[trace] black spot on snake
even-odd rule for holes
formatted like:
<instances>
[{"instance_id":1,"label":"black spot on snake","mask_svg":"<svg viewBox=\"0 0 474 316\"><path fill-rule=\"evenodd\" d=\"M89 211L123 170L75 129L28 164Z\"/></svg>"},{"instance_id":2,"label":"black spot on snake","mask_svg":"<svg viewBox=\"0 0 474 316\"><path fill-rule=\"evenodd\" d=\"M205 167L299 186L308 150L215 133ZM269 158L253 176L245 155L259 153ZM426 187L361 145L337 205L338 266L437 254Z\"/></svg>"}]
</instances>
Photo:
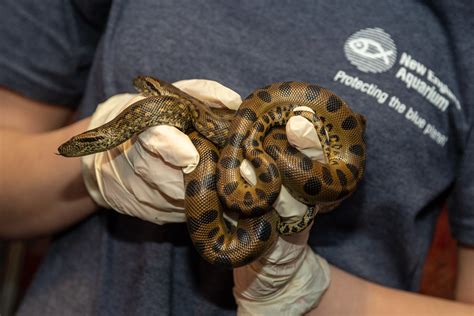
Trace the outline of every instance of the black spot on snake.
<instances>
[{"instance_id":1,"label":"black spot on snake","mask_svg":"<svg viewBox=\"0 0 474 316\"><path fill-rule=\"evenodd\" d=\"M343 105L343 104L342 100L334 95L331 95L328 99L326 106L327 111L332 113L338 111Z\"/></svg>"},{"instance_id":2,"label":"black spot on snake","mask_svg":"<svg viewBox=\"0 0 474 316\"><path fill-rule=\"evenodd\" d=\"M194 242L195 249L196 249L198 253L203 254L205 251L206 246L204 242L202 241L198 241Z\"/></svg>"},{"instance_id":3,"label":"black spot on snake","mask_svg":"<svg viewBox=\"0 0 474 316\"><path fill-rule=\"evenodd\" d=\"M209 152L209 156L212 162L213 161L215 163L217 163L219 159L219 157L218 153L214 152L216 151L210 150Z\"/></svg>"},{"instance_id":4,"label":"black spot on snake","mask_svg":"<svg viewBox=\"0 0 474 316\"><path fill-rule=\"evenodd\" d=\"M208 210L201 214L200 215L198 220L200 223L209 224L216 220L218 216L218 211L216 210Z\"/></svg>"},{"instance_id":5,"label":"black spot on snake","mask_svg":"<svg viewBox=\"0 0 474 316\"><path fill-rule=\"evenodd\" d=\"M266 212L266 209L257 206L252 208L250 216L252 217L256 217L260 216Z\"/></svg>"},{"instance_id":6,"label":"black spot on snake","mask_svg":"<svg viewBox=\"0 0 474 316\"><path fill-rule=\"evenodd\" d=\"M220 228L216 227L212 229L208 232L208 234L207 238L210 239L211 239L216 236L219 231L219 229Z\"/></svg>"},{"instance_id":7,"label":"black spot on snake","mask_svg":"<svg viewBox=\"0 0 474 316\"><path fill-rule=\"evenodd\" d=\"M270 237L272 234L272 224L265 220L263 220L259 222L257 227L256 228L256 232L257 238L261 241L267 241Z\"/></svg>"},{"instance_id":8,"label":"black spot on snake","mask_svg":"<svg viewBox=\"0 0 474 316\"><path fill-rule=\"evenodd\" d=\"M283 177L287 179L291 178L292 173L290 169L284 169L283 172Z\"/></svg>"},{"instance_id":9,"label":"black spot on snake","mask_svg":"<svg viewBox=\"0 0 474 316\"><path fill-rule=\"evenodd\" d=\"M357 144L349 147L349 151L354 154L360 157L362 157L364 154L364 150L362 146L358 144Z\"/></svg>"},{"instance_id":10,"label":"black spot on snake","mask_svg":"<svg viewBox=\"0 0 474 316\"><path fill-rule=\"evenodd\" d=\"M273 120L275 120L275 115L273 111L269 111L271 112L268 112L268 116Z\"/></svg>"},{"instance_id":11,"label":"black spot on snake","mask_svg":"<svg viewBox=\"0 0 474 316\"><path fill-rule=\"evenodd\" d=\"M258 122L254 124L253 128L257 130L259 132L263 132L265 129L265 127L263 123L259 122Z\"/></svg>"},{"instance_id":12,"label":"black spot on snake","mask_svg":"<svg viewBox=\"0 0 474 316\"><path fill-rule=\"evenodd\" d=\"M280 152L280 148L278 146L274 145L270 145L266 147L266 152L275 160L277 160L278 157Z\"/></svg>"},{"instance_id":13,"label":"black spot on snake","mask_svg":"<svg viewBox=\"0 0 474 316\"><path fill-rule=\"evenodd\" d=\"M290 232L290 228L287 224L287 226L285 226L282 233L284 234L288 234Z\"/></svg>"},{"instance_id":14,"label":"black spot on snake","mask_svg":"<svg viewBox=\"0 0 474 316\"><path fill-rule=\"evenodd\" d=\"M188 217L187 218L187 225L189 233L192 235L198 231L200 227L200 221L190 216Z\"/></svg>"},{"instance_id":15,"label":"black spot on snake","mask_svg":"<svg viewBox=\"0 0 474 316\"><path fill-rule=\"evenodd\" d=\"M237 115L242 117L249 121L254 122L257 120L257 116L255 112L251 109L247 108L241 108L237 113Z\"/></svg>"},{"instance_id":16,"label":"black spot on snake","mask_svg":"<svg viewBox=\"0 0 474 316\"><path fill-rule=\"evenodd\" d=\"M278 88L282 95L285 96L289 96L291 93L291 85L287 82L283 82Z\"/></svg>"},{"instance_id":17,"label":"black spot on snake","mask_svg":"<svg viewBox=\"0 0 474 316\"><path fill-rule=\"evenodd\" d=\"M221 255L216 257L213 263L218 266L224 267L228 267L227 268L232 266L232 260L226 255Z\"/></svg>"},{"instance_id":18,"label":"black spot on snake","mask_svg":"<svg viewBox=\"0 0 474 316\"><path fill-rule=\"evenodd\" d=\"M229 208L231 211L239 214L242 214L242 210L240 206L238 205L240 204L233 203Z\"/></svg>"},{"instance_id":19,"label":"black spot on snake","mask_svg":"<svg viewBox=\"0 0 474 316\"><path fill-rule=\"evenodd\" d=\"M259 149L256 148L249 151L250 156L255 157L260 155L263 154L263 151Z\"/></svg>"},{"instance_id":20,"label":"black spot on snake","mask_svg":"<svg viewBox=\"0 0 474 316\"><path fill-rule=\"evenodd\" d=\"M195 196L199 194L201 191L201 184L199 180L193 179L187 184L186 189L186 195L192 197L190 196Z\"/></svg>"},{"instance_id":21,"label":"black spot on snake","mask_svg":"<svg viewBox=\"0 0 474 316\"><path fill-rule=\"evenodd\" d=\"M242 243L248 243L250 238L249 239L249 234L245 229L239 228L238 228L236 232L238 240Z\"/></svg>"},{"instance_id":22,"label":"black spot on snake","mask_svg":"<svg viewBox=\"0 0 474 316\"><path fill-rule=\"evenodd\" d=\"M274 163L270 163L268 167L268 173L274 178L278 178L279 176L279 172L278 168Z\"/></svg>"},{"instance_id":23,"label":"black spot on snake","mask_svg":"<svg viewBox=\"0 0 474 316\"><path fill-rule=\"evenodd\" d=\"M204 176L203 177L202 182L202 186L208 190L214 190L216 186L217 181L217 177L216 174L208 174Z\"/></svg>"},{"instance_id":24,"label":"black spot on snake","mask_svg":"<svg viewBox=\"0 0 474 316\"><path fill-rule=\"evenodd\" d=\"M284 133L276 133L272 135L273 138L277 140L287 140L287 135Z\"/></svg>"},{"instance_id":25,"label":"black spot on snake","mask_svg":"<svg viewBox=\"0 0 474 316\"><path fill-rule=\"evenodd\" d=\"M262 115L262 119L263 119L265 123L269 124L270 122L270 117L269 119L268 115L264 115L263 117Z\"/></svg>"},{"instance_id":26,"label":"black spot on snake","mask_svg":"<svg viewBox=\"0 0 474 316\"><path fill-rule=\"evenodd\" d=\"M309 101L313 101L317 99L320 93L320 87L313 85L308 85L306 88L305 94L305 98Z\"/></svg>"},{"instance_id":27,"label":"black spot on snake","mask_svg":"<svg viewBox=\"0 0 474 316\"><path fill-rule=\"evenodd\" d=\"M313 196L319 194L321 190L321 185L322 187L321 181L316 177L310 177L305 183L303 187L305 193L311 196Z\"/></svg>"},{"instance_id":28,"label":"black spot on snake","mask_svg":"<svg viewBox=\"0 0 474 316\"><path fill-rule=\"evenodd\" d=\"M245 135L238 133L234 133L236 134L232 134L228 139L228 143L234 147L239 147L241 144L245 136Z\"/></svg>"},{"instance_id":29,"label":"black spot on snake","mask_svg":"<svg viewBox=\"0 0 474 316\"><path fill-rule=\"evenodd\" d=\"M259 199L263 200L266 198L266 194L265 191L262 190L258 188L256 188L255 191Z\"/></svg>"},{"instance_id":30,"label":"black spot on snake","mask_svg":"<svg viewBox=\"0 0 474 316\"><path fill-rule=\"evenodd\" d=\"M225 240L225 236L224 235L220 235L216 240L214 244L212 246L213 252L214 250L217 254L218 253L220 252Z\"/></svg>"},{"instance_id":31,"label":"black spot on snake","mask_svg":"<svg viewBox=\"0 0 474 316\"><path fill-rule=\"evenodd\" d=\"M336 169L336 173L342 186L346 186L347 184L347 179L343 171L342 171L338 169Z\"/></svg>"},{"instance_id":32,"label":"black spot on snake","mask_svg":"<svg viewBox=\"0 0 474 316\"><path fill-rule=\"evenodd\" d=\"M341 127L345 130L351 130L357 127L358 124L357 121L354 116L352 116L352 115L348 117L342 122Z\"/></svg>"},{"instance_id":33,"label":"black spot on snake","mask_svg":"<svg viewBox=\"0 0 474 316\"><path fill-rule=\"evenodd\" d=\"M259 146L259 142L257 140L253 139L252 142L252 146L257 147Z\"/></svg>"},{"instance_id":34,"label":"black spot on snake","mask_svg":"<svg viewBox=\"0 0 474 316\"><path fill-rule=\"evenodd\" d=\"M346 166L350 171L353 174L354 178L358 179L359 175L359 170L355 165L347 163Z\"/></svg>"},{"instance_id":35,"label":"black spot on snake","mask_svg":"<svg viewBox=\"0 0 474 316\"><path fill-rule=\"evenodd\" d=\"M279 191L275 191L275 192L270 193L267 198L267 203L270 205L272 205L276 200L280 192Z\"/></svg>"},{"instance_id":36,"label":"black spot on snake","mask_svg":"<svg viewBox=\"0 0 474 316\"><path fill-rule=\"evenodd\" d=\"M238 186L238 182L233 182L229 183L226 183L224 186L224 193L225 195L229 195L233 193L236 189Z\"/></svg>"},{"instance_id":37,"label":"black spot on snake","mask_svg":"<svg viewBox=\"0 0 474 316\"><path fill-rule=\"evenodd\" d=\"M258 168L260 167L262 163L262 159L258 157L255 157L255 158L251 160L251 162L254 168Z\"/></svg>"},{"instance_id":38,"label":"black spot on snake","mask_svg":"<svg viewBox=\"0 0 474 316\"><path fill-rule=\"evenodd\" d=\"M326 131L324 126L322 126L319 131L319 134L323 136L326 136Z\"/></svg>"},{"instance_id":39,"label":"black spot on snake","mask_svg":"<svg viewBox=\"0 0 474 316\"><path fill-rule=\"evenodd\" d=\"M270 93L266 91L261 91L257 93L257 96L263 101L268 103L271 102L272 98Z\"/></svg>"},{"instance_id":40,"label":"black spot on snake","mask_svg":"<svg viewBox=\"0 0 474 316\"><path fill-rule=\"evenodd\" d=\"M304 156L300 162L300 168L305 171L308 171L312 169L313 165L312 160L308 157Z\"/></svg>"},{"instance_id":41,"label":"black spot on snake","mask_svg":"<svg viewBox=\"0 0 474 316\"><path fill-rule=\"evenodd\" d=\"M244 196L244 201L243 201L246 206L249 206L253 204L254 202L252 196L252 194L250 192L246 192Z\"/></svg>"},{"instance_id":42,"label":"black spot on snake","mask_svg":"<svg viewBox=\"0 0 474 316\"><path fill-rule=\"evenodd\" d=\"M226 157L221 158L220 163L223 168L228 169L236 168L240 166L240 162L237 158L233 157L226 156Z\"/></svg>"},{"instance_id":43,"label":"black spot on snake","mask_svg":"<svg viewBox=\"0 0 474 316\"><path fill-rule=\"evenodd\" d=\"M331 185L333 183L333 179L330 172L328 168L324 167L322 167L322 176L323 180L327 185Z\"/></svg>"},{"instance_id":44,"label":"black spot on snake","mask_svg":"<svg viewBox=\"0 0 474 316\"><path fill-rule=\"evenodd\" d=\"M286 148L285 152L290 155L296 155L299 151L294 147L289 144L288 144Z\"/></svg>"},{"instance_id":45,"label":"black spot on snake","mask_svg":"<svg viewBox=\"0 0 474 316\"><path fill-rule=\"evenodd\" d=\"M267 172L266 172L259 174L258 178L262 181L262 182L267 183L271 182L273 178L271 174Z\"/></svg>"}]
</instances>

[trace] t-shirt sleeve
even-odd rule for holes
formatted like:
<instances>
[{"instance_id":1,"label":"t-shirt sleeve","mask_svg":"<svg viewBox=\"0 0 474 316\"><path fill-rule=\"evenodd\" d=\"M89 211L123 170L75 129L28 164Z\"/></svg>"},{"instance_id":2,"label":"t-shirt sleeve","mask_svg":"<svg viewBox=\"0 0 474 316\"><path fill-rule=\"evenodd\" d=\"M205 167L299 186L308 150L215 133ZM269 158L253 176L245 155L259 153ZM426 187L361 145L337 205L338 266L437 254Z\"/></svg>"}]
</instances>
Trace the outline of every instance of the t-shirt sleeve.
<instances>
[{"instance_id":1,"label":"t-shirt sleeve","mask_svg":"<svg viewBox=\"0 0 474 316\"><path fill-rule=\"evenodd\" d=\"M450 220L452 235L460 242L470 245L474 245L474 139L473 140L472 130L468 141L459 170L459 174L450 199L449 208Z\"/></svg>"},{"instance_id":2,"label":"t-shirt sleeve","mask_svg":"<svg viewBox=\"0 0 474 316\"><path fill-rule=\"evenodd\" d=\"M0 16L0 85L33 99L49 103L75 107L80 100L94 55L95 49L100 37L107 18L108 6L106 1L73 0L69 1L57 0L44 1L30 0L4 0L1 5Z\"/></svg>"},{"instance_id":3,"label":"t-shirt sleeve","mask_svg":"<svg viewBox=\"0 0 474 316\"><path fill-rule=\"evenodd\" d=\"M470 1L449 1L435 0L431 3L436 8L436 12L446 29L447 34L451 40L451 47L456 68L456 75L464 117L458 117L457 125L461 127L456 141L459 146L459 159L457 163L457 174L453 189L449 198L449 215L452 235L460 242L474 246L474 134L473 130L474 112L474 91L471 86L474 79L474 64L472 60L472 52L474 48L474 35L472 31L474 24L472 17L474 10L474 3Z\"/></svg>"}]
</instances>

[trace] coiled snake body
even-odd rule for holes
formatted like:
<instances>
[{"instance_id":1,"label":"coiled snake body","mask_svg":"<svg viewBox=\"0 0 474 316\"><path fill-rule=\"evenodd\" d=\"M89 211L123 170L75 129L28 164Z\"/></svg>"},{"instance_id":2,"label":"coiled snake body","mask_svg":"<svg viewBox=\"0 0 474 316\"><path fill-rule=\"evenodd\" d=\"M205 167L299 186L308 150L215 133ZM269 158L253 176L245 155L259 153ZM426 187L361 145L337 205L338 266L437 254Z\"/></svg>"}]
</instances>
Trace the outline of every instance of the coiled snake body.
<instances>
[{"instance_id":1,"label":"coiled snake body","mask_svg":"<svg viewBox=\"0 0 474 316\"><path fill-rule=\"evenodd\" d=\"M131 105L111 121L99 127L75 136L57 149L62 156L81 156L111 149L149 127L162 124L173 125L188 134L200 155L200 162L193 172L185 175L185 209L189 234L197 250L208 262L227 267L237 267L251 262L266 252L274 243L279 233L289 234L301 231L311 223L317 211L329 211L350 195L363 175L365 160L365 145L364 140L365 120L363 116L352 111L343 100L331 92L319 86L298 82L275 83L255 91L244 100L237 112L231 113L225 110L210 109L203 103L171 85L151 77L139 77L134 80L135 87L147 97ZM301 115L313 123L317 131L327 160L327 164L312 161L289 144L283 127L293 115ZM307 213L299 220L289 223L282 220L272 206L280 192L282 182L295 198L308 205ZM255 169L257 180L255 185L248 184L240 175L240 165L246 158ZM236 227L224 218L224 211L238 218ZM298 110L298 106L310 107L315 113Z\"/></svg>"}]
</instances>

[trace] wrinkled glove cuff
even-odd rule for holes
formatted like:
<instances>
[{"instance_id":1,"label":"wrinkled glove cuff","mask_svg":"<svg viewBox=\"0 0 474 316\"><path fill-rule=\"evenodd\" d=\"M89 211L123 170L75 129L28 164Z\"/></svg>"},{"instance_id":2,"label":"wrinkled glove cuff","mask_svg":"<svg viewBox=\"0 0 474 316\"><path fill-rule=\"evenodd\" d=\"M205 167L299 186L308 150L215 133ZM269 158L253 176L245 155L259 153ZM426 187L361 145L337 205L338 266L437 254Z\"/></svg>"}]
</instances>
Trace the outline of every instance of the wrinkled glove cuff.
<instances>
[{"instance_id":1,"label":"wrinkled glove cuff","mask_svg":"<svg viewBox=\"0 0 474 316\"><path fill-rule=\"evenodd\" d=\"M281 247L286 249L285 255L277 260L271 258L278 258L278 249L273 250L272 255L261 259L249 265L235 269L240 271L234 272L234 296L238 305L238 315L301 315L316 307L330 283L330 273L329 266L326 260L313 252L309 246L294 245L288 244Z\"/></svg>"}]
</instances>

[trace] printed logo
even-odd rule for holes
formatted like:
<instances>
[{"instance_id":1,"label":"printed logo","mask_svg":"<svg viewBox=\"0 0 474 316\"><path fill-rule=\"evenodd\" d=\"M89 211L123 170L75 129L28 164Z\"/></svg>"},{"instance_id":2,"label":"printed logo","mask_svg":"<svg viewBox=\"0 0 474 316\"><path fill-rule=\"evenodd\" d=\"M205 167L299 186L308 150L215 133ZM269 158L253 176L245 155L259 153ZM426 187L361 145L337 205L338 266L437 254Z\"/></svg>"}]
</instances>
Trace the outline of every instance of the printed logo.
<instances>
[{"instance_id":1,"label":"printed logo","mask_svg":"<svg viewBox=\"0 0 474 316\"><path fill-rule=\"evenodd\" d=\"M344 50L346 57L350 62L353 65L363 72L381 73L390 69L394 65L397 56L397 52L395 44L390 35L380 28L366 28L355 33L348 38L344 46Z\"/></svg>"}]
</instances>

